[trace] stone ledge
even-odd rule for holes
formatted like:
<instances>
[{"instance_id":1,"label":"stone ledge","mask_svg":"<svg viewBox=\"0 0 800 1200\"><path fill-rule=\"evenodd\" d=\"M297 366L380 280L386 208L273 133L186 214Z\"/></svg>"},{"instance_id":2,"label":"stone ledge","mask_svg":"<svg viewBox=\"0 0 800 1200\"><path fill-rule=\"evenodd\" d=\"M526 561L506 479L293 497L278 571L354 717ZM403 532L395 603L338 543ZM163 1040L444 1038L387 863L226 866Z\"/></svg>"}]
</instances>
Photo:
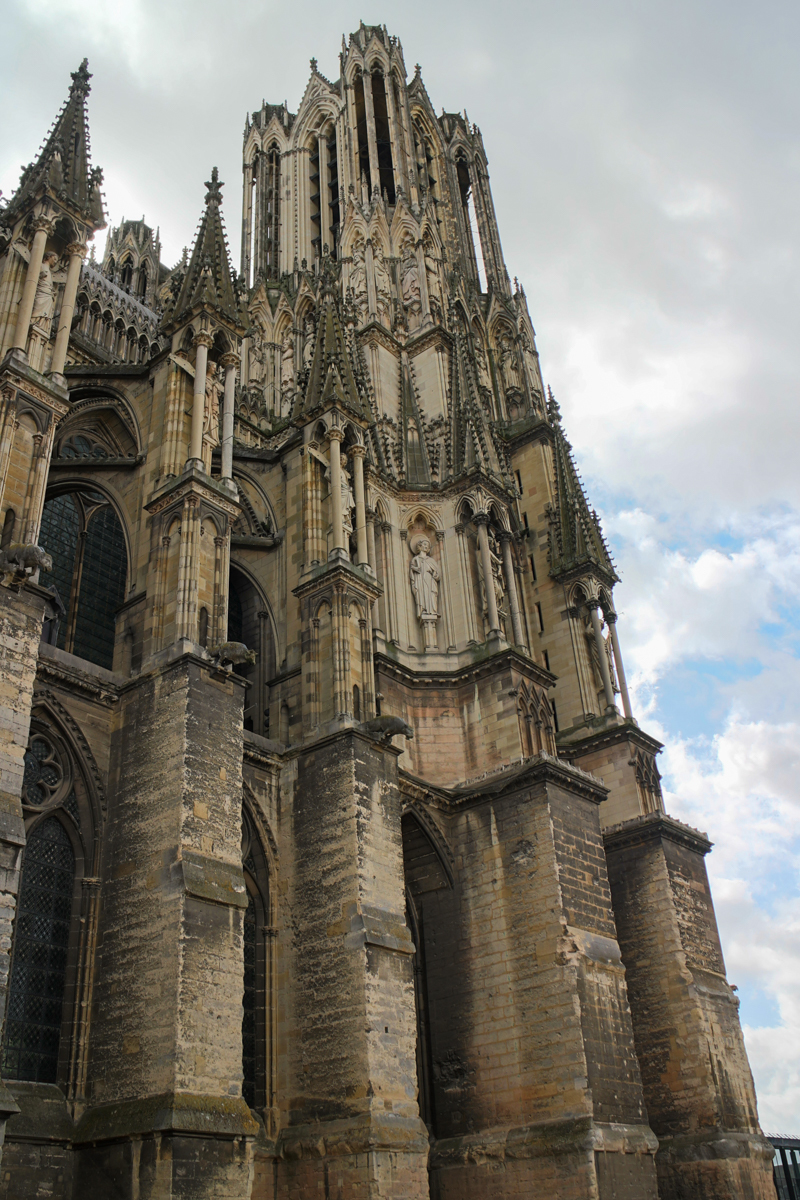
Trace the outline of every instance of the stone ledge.
<instances>
[{"instance_id":1,"label":"stone ledge","mask_svg":"<svg viewBox=\"0 0 800 1200\"><path fill-rule=\"evenodd\" d=\"M427 1157L429 1146L429 1135L421 1119L404 1117L386 1112L380 1113L374 1112L360 1117L310 1123L287 1128L278 1135L277 1154L288 1160L344 1156L381 1151L396 1153L423 1154Z\"/></svg>"},{"instance_id":2,"label":"stone ledge","mask_svg":"<svg viewBox=\"0 0 800 1200\"><path fill-rule=\"evenodd\" d=\"M685 847L703 855L707 854L713 846L706 833L695 829L663 813L651 813L609 827L604 831L603 838L606 851L615 851L643 845L664 839Z\"/></svg>"},{"instance_id":3,"label":"stone ledge","mask_svg":"<svg viewBox=\"0 0 800 1200\"><path fill-rule=\"evenodd\" d=\"M202 854L196 851L183 849L181 859L181 863L185 892L192 897L209 902L245 909L248 903L246 887L241 866L224 862Z\"/></svg>"},{"instance_id":4,"label":"stone ledge","mask_svg":"<svg viewBox=\"0 0 800 1200\"><path fill-rule=\"evenodd\" d=\"M728 1131L718 1128L697 1133L659 1137L659 1163L673 1168L687 1163L712 1160L720 1161L752 1158L773 1160L774 1147L761 1133L751 1133L744 1131Z\"/></svg>"},{"instance_id":5,"label":"stone ledge","mask_svg":"<svg viewBox=\"0 0 800 1200\"><path fill-rule=\"evenodd\" d=\"M166 1093L135 1100L124 1100L88 1109L81 1118L75 1131L74 1145L124 1139L151 1133L181 1133L223 1138L256 1137L260 1128L242 1097L226 1097L189 1093Z\"/></svg>"},{"instance_id":6,"label":"stone ledge","mask_svg":"<svg viewBox=\"0 0 800 1200\"><path fill-rule=\"evenodd\" d=\"M588 1116L516 1127L501 1127L459 1137L438 1140L432 1145L430 1168L467 1165L489 1159L497 1161L591 1153L598 1151L617 1153L655 1155L659 1143L649 1126L597 1123Z\"/></svg>"}]
</instances>

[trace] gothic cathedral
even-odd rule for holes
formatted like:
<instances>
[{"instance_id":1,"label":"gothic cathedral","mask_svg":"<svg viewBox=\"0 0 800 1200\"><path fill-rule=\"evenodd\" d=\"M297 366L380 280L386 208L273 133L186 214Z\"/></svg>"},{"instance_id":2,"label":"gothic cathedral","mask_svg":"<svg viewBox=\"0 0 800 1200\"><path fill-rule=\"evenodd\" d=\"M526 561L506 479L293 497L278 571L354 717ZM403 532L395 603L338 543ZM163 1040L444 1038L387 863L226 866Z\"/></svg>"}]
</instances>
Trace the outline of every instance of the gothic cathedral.
<instances>
[{"instance_id":1,"label":"gothic cathedral","mask_svg":"<svg viewBox=\"0 0 800 1200\"><path fill-rule=\"evenodd\" d=\"M435 113L418 68L408 76L399 40L363 23L342 47L336 82L312 69L298 112L263 103L244 124L241 266L232 268L223 221L223 182L210 170L195 244L172 270L161 262L159 234L141 219L112 228L101 262L86 247L106 223L101 171L90 162L85 61L43 146L0 213L0 993L2 997L0 1197L105 1200L766 1200L775 1193L732 988L728 985L704 863L709 838L665 814L655 759L661 745L637 724L628 696L614 604L615 565L578 475L557 402L544 384L524 290L506 273L481 133L462 113Z\"/></svg>"}]
</instances>

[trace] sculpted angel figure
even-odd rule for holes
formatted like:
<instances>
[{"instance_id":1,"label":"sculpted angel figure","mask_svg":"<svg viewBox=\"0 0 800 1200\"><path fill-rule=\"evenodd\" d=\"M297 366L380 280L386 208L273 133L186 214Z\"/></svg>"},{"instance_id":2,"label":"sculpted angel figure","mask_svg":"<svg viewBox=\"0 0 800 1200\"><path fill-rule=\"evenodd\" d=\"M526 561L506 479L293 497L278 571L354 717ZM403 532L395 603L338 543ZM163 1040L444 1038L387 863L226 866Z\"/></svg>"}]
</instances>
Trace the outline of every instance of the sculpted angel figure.
<instances>
[{"instance_id":1,"label":"sculpted angel figure","mask_svg":"<svg viewBox=\"0 0 800 1200\"><path fill-rule=\"evenodd\" d=\"M32 314L32 322L45 322L52 317L54 308L54 298L55 286L53 278L53 271L58 261L58 256L53 252L48 252L44 256L40 270L34 300Z\"/></svg>"},{"instance_id":2,"label":"sculpted angel figure","mask_svg":"<svg viewBox=\"0 0 800 1200\"><path fill-rule=\"evenodd\" d=\"M438 598L440 575L439 568L430 556L431 544L428 538L423 536L416 541L416 552L410 563L410 582L416 605L417 616L420 620L438 617Z\"/></svg>"},{"instance_id":3,"label":"sculpted angel figure","mask_svg":"<svg viewBox=\"0 0 800 1200\"><path fill-rule=\"evenodd\" d=\"M281 415L283 415L284 409L289 410L292 392L294 387L294 349L291 331L287 330L284 335L281 344L280 386L281 390Z\"/></svg>"}]
</instances>

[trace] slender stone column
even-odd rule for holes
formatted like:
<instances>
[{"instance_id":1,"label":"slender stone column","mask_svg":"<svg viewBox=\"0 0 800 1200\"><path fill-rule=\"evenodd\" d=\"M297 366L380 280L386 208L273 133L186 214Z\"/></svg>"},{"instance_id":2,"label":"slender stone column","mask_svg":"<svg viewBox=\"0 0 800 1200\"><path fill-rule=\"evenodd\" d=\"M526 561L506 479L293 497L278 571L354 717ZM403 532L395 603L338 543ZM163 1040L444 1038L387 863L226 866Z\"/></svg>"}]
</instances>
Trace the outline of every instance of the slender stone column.
<instances>
[{"instance_id":1,"label":"slender stone column","mask_svg":"<svg viewBox=\"0 0 800 1200\"><path fill-rule=\"evenodd\" d=\"M203 471L202 456L202 445L205 410L205 392L208 350L214 342L209 333L200 332L195 339L196 355L191 432L191 436L187 466L192 465Z\"/></svg>"},{"instance_id":2,"label":"slender stone column","mask_svg":"<svg viewBox=\"0 0 800 1200\"><path fill-rule=\"evenodd\" d=\"M500 535L506 584L508 593L511 613L511 619L515 645L525 645L516 580L511 547L512 534L507 531L502 531Z\"/></svg>"},{"instance_id":3,"label":"slender stone column","mask_svg":"<svg viewBox=\"0 0 800 1200\"><path fill-rule=\"evenodd\" d=\"M35 296L48 235L53 232L53 224L45 218L38 219L32 244L28 268L18 311L13 347L25 352Z\"/></svg>"},{"instance_id":4,"label":"slender stone column","mask_svg":"<svg viewBox=\"0 0 800 1200\"><path fill-rule=\"evenodd\" d=\"M66 247L69 258L67 277L63 294L58 329L50 368L51 374L62 374L65 364L82 262L87 252L85 245L74 243Z\"/></svg>"},{"instance_id":5,"label":"slender stone column","mask_svg":"<svg viewBox=\"0 0 800 1200\"><path fill-rule=\"evenodd\" d=\"M616 711L613 690L604 641L602 636L598 602L590 599L589 606L595 640L597 647L603 685L607 708L607 712L611 710Z\"/></svg>"},{"instance_id":6,"label":"slender stone column","mask_svg":"<svg viewBox=\"0 0 800 1200\"><path fill-rule=\"evenodd\" d=\"M357 559L359 565L371 565L368 552L365 501L363 464L366 451L363 446L356 445L351 447L350 453L354 464L354 484L356 515Z\"/></svg>"},{"instance_id":7,"label":"slender stone column","mask_svg":"<svg viewBox=\"0 0 800 1200\"><path fill-rule=\"evenodd\" d=\"M221 458L221 475L223 479L232 479L232 462L233 442L235 381L238 356L232 353L228 353L221 357L221 364L225 369L223 407Z\"/></svg>"},{"instance_id":8,"label":"slender stone column","mask_svg":"<svg viewBox=\"0 0 800 1200\"><path fill-rule=\"evenodd\" d=\"M616 628L617 613L606 614L606 618L609 628L616 670L622 701L624 714L627 718L632 719L632 711L618 636Z\"/></svg>"},{"instance_id":9,"label":"slender stone column","mask_svg":"<svg viewBox=\"0 0 800 1200\"><path fill-rule=\"evenodd\" d=\"M341 479L340 445L343 439L342 431L338 429L331 429L329 433L329 451L331 478L330 482L331 492L331 517L333 545L328 558L338 557L338 552L344 552L344 540Z\"/></svg>"},{"instance_id":10,"label":"slender stone column","mask_svg":"<svg viewBox=\"0 0 800 1200\"><path fill-rule=\"evenodd\" d=\"M484 585L489 621L490 633L499 633L500 629L496 598L494 590L491 554L488 538L488 516L484 513L477 513L474 519L478 529L478 538L484 577Z\"/></svg>"}]
</instances>

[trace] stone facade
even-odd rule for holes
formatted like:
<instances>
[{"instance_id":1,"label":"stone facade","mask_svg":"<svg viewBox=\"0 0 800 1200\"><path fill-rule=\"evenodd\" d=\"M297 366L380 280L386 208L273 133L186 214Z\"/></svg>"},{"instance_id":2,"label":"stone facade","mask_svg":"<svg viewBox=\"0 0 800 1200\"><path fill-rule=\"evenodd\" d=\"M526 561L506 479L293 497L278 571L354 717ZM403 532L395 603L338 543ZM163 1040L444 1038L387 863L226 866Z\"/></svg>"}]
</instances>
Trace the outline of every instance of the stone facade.
<instances>
[{"instance_id":1,"label":"stone facade","mask_svg":"<svg viewBox=\"0 0 800 1200\"><path fill-rule=\"evenodd\" d=\"M614 611L615 567L579 480L556 401L544 386L524 292L505 270L481 132L459 113L435 114L418 68L409 81L399 40L364 24L343 45L337 82L313 69L298 111L265 104L245 120L241 274L231 270L217 169L211 172L195 244L172 271L161 263L158 233L140 220L113 229L101 265L85 251L105 219L100 173L89 161L85 62L41 151L0 216L0 908L0 1012L3 1016L0 1196L140 1200L458 1200L557 1196L563 1200L765 1200L773 1185L733 993L727 982L704 864L709 840L664 814L653 740L632 716Z\"/></svg>"}]
</instances>

